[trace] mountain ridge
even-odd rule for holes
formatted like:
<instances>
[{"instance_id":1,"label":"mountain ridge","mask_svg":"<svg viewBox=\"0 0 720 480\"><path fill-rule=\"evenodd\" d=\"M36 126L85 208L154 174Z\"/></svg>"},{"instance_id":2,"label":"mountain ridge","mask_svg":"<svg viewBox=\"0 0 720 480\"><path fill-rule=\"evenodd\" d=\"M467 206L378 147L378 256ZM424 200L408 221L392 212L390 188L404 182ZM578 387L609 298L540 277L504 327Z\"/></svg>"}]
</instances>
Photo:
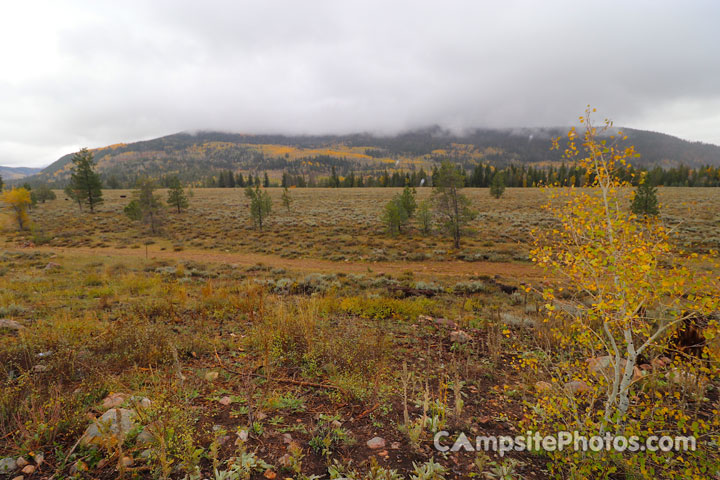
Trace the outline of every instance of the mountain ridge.
<instances>
[{"instance_id":1,"label":"mountain ridge","mask_svg":"<svg viewBox=\"0 0 720 480\"><path fill-rule=\"evenodd\" d=\"M30 176L38 173L42 170L41 168L25 167L14 167L4 166L0 165L0 175L5 181L10 180L16 180Z\"/></svg>"},{"instance_id":2,"label":"mountain ridge","mask_svg":"<svg viewBox=\"0 0 720 480\"><path fill-rule=\"evenodd\" d=\"M557 164L562 161L561 152L550 149L552 137L565 137L569 128L562 127L489 129L477 127L458 134L437 125L386 136L363 133L340 135L304 135L250 134L203 130L176 133L148 140L115 144L93 149L100 173L107 179L112 178L123 184L129 184L139 175L157 176L175 173L187 182L197 182L219 171L253 172L266 171L275 176L284 171L314 175L327 174L334 166L340 173L430 167L446 157L468 169L477 164L502 166L523 164L537 166ZM640 167L660 166L666 168L682 165L693 168L709 165L720 166L720 146L684 140L664 133L622 128L623 133L628 136L627 145L634 145L641 156L634 164ZM28 179L32 181L62 185L68 178L72 155L68 153Z\"/></svg>"}]
</instances>

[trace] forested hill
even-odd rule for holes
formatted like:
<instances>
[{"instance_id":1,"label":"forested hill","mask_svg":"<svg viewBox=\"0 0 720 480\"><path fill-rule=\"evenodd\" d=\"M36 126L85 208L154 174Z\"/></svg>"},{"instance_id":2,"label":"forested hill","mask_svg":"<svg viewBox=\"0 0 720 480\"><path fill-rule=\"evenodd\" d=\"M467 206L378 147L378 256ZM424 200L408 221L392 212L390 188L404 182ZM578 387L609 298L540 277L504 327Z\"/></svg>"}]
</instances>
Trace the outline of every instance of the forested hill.
<instances>
[{"instance_id":1,"label":"forested hill","mask_svg":"<svg viewBox=\"0 0 720 480\"><path fill-rule=\"evenodd\" d=\"M509 129L478 129L456 135L437 126L386 137L361 134L329 136L250 135L216 132L179 133L151 140L93 149L99 170L105 180L117 185L129 185L140 175L179 175L183 181L197 183L221 171L250 172L267 172L276 179L283 171L312 176L327 175L333 166L341 174L399 169L408 170L431 167L438 161L448 158L469 169L478 164L488 164L499 167L510 165L528 165L540 167L561 163L560 152L550 150L551 138L565 135L568 130L559 128ZM687 141L668 135L641 130L623 129L628 138L627 143L635 146L642 156L636 160L635 165L641 167L657 166L668 167L683 165L694 168L706 165L720 166L720 146ZM72 155L67 154L30 179L34 182L48 182L59 187L67 181Z\"/></svg>"},{"instance_id":2,"label":"forested hill","mask_svg":"<svg viewBox=\"0 0 720 480\"><path fill-rule=\"evenodd\" d=\"M14 167L0 166L0 177L6 180L13 180L18 179L32 175L38 173L41 169L37 168L21 167Z\"/></svg>"}]
</instances>

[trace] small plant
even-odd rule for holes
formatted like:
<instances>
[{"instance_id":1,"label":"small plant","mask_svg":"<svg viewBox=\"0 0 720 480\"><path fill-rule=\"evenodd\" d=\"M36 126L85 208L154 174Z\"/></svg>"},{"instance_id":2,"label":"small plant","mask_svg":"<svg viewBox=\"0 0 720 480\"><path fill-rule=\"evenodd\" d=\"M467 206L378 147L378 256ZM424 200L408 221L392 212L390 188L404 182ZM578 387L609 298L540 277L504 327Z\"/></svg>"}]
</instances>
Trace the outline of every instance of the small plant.
<instances>
[{"instance_id":1,"label":"small plant","mask_svg":"<svg viewBox=\"0 0 720 480\"><path fill-rule=\"evenodd\" d=\"M445 479L445 474L447 473L447 469L442 465L435 462L432 457L430 460L420 465L413 463L414 472L410 477L411 480L441 480Z\"/></svg>"},{"instance_id":2,"label":"small plant","mask_svg":"<svg viewBox=\"0 0 720 480\"><path fill-rule=\"evenodd\" d=\"M348 431L341 427L338 416L333 416L321 415L314 431L314 435L309 442L310 447L317 453L327 458L330 456L337 447L345 443L352 443L353 440Z\"/></svg>"}]
</instances>

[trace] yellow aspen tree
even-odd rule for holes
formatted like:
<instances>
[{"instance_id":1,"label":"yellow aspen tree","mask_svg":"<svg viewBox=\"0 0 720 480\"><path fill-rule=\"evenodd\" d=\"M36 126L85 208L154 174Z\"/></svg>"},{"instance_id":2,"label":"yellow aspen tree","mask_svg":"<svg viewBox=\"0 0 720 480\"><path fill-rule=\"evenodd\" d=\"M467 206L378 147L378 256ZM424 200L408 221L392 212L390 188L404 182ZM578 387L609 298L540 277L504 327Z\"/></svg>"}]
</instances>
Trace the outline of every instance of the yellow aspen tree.
<instances>
[{"instance_id":1,"label":"yellow aspen tree","mask_svg":"<svg viewBox=\"0 0 720 480\"><path fill-rule=\"evenodd\" d=\"M543 289L545 320L555 343L548 372L554 386L541 394L529 417L536 428L578 430L585 435L635 435L643 439L655 434L693 435L707 447L693 452L650 452L627 454L612 451L590 452L557 452L550 456L556 461L554 473L565 478L569 470L572 478L604 478L619 471L634 476L661 478L702 478L710 472L720 472L717 449L712 446L720 433L719 407L708 402L703 387L717 381L720 355L717 313L720 309L720 267L717 252L685 252L673 243L672 229L663 223L662 217L638 216L630 211L632 188L615 174L638 155L632 146L624 147L625 136L606 119L599 128L593 122L590 106L580 120L585 133L570 129L563 157L587 172L588 189L550 187L548 208L555 221L554 228L536 232L532 260L548 271L550 287ZM691 327L701 332L702 340L694 356L670 353L679 333ZM679 378L698 387L694 392L676 385ZM675 461L673 455L681 455L682 461ZM553 144L559 149L559 138Z\"/></svg>"},{"instance_id":2,"label":"yellow aspen tree","mask_svg":"<svg viewBox=\"0 0 720 480\"><path fill-rule=\"evenodd\" d=\"M18 226L20 230L25 230L29 228L30 224L28 213L29 208L32 203L30 192L24 188L15 188L13 189L2 193L2 200L10 209L14 221Z\"/></svg>"}]
</instances>

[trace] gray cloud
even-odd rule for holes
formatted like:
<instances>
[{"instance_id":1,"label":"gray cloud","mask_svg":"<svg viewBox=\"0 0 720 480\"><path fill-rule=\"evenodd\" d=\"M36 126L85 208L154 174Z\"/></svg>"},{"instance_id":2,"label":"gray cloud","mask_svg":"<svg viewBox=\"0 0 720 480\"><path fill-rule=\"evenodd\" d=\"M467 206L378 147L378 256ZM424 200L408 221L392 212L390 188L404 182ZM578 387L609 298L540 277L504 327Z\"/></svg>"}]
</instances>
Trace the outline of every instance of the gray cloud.
<instances>
[{"instance_id":1,"label":"gray cloud","mask_svg":"<svg viewBox=\"0 0 720 480\"><path fill-rule=\"evenodd\" d=\"M22 166L43 165L76 148L149 138L184 130L209 129L255 133L344 133L354 131L390 133L434 123L457 129L477 126L500 127L569 125L589 102L620 125L657 130L687 138L720 144L720 69L715 46L720 44L720 33L714 24L720 13L720 3L709 1L576 2L374 1L124 1L89 1L23 2L5 6L0 22L0 164Z\"/></svg>"}]
</instances>

